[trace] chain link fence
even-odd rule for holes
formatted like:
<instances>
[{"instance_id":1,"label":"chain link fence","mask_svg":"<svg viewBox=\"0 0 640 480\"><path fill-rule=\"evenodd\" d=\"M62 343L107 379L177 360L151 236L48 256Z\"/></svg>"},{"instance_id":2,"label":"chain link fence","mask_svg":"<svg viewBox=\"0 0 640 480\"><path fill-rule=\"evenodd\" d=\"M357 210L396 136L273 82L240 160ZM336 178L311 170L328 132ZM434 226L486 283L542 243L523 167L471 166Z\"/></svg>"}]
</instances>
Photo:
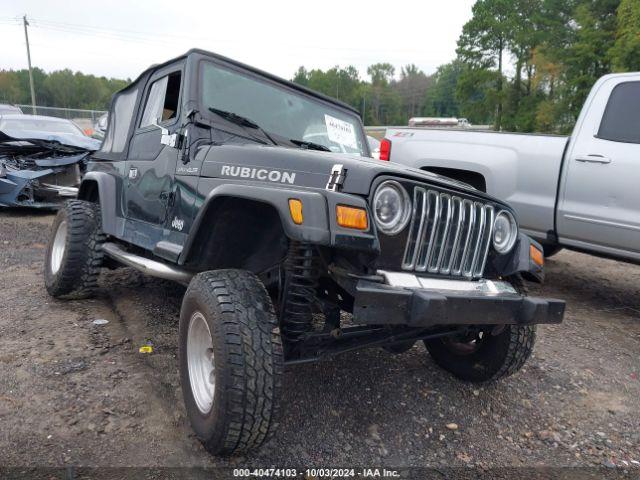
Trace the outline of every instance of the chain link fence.
<instances>
[{"instance_id":1,"label":"chain link fence","mask_svg":"<svg viewBox=\"0 0 640 480\"><path fill-rule=\"evenodd\" d=\"M53 107L35 106L35 113L33 105L19 104L16 106L20 107L25 114L32 114L48 116L67 119L72 121L84 130L93 129L95 122L107 111L99 110L77 109Z\"/></svg>"}]
</instances>

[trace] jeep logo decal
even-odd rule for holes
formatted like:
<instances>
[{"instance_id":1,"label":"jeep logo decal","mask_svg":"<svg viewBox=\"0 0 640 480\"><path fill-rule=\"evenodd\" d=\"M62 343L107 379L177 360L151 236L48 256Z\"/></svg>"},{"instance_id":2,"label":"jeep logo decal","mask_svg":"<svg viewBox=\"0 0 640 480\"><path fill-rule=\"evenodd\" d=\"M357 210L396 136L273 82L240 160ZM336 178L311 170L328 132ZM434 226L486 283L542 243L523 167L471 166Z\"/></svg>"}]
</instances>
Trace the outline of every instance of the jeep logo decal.
<instances>
[{"instance_id":1,"label":"jeep logo decal","mask_svg":"<svg viewBox=\"0 0 640 480\"><path fill-rule=\"evenodd\" d=\"M279 183L285 183L294 184L296 173L276 170L271 170L256 168L223 165L221 169L221 175L226 176L243 178L254 179Z\"/></svg>"},{"instance_id":2,"label":"jeep logo decal","mask_svg":"<svg viewBox=\"0 0 640 480\"><path fill-rule=\"evenodd\" d=\"M175 230L182 231L184 227L184 220L177 218L179 217L174 217L173 221L171 223L171 227L175 229Z\"/></svg>"}]
</instances>

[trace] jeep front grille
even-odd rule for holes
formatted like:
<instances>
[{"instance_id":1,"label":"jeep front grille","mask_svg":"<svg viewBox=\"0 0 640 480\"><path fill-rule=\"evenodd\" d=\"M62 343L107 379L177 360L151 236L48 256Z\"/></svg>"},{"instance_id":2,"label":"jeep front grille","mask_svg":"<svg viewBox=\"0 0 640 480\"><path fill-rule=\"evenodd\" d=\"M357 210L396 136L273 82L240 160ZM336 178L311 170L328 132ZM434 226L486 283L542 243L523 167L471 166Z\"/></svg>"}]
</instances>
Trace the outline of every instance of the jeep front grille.
<instances>
[{"instance_id":1,"label":"jeep front grille","mask_svg":"<svg viewBox=\"0 0 640 480\"><path fill-rule=\"evenodd\" d=\"M410 223L409 232L401 269L405 270L471 278L482 277L492 236L493 224L495 212L493 206L441 192L415 187L413 193L413 215Z\"/></svg>"}]
</instances>

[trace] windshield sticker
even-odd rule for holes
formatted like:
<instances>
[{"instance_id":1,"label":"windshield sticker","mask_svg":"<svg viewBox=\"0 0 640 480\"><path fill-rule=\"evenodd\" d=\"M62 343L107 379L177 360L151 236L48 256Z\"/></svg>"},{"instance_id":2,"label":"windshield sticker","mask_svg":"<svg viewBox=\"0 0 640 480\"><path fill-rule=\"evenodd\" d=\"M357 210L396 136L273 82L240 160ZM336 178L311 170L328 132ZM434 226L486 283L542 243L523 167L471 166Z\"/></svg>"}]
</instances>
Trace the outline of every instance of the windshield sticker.
<instances>
[{"instance_id":1,"label":"windshield sticker","mask_svg":"<svg viewBox=\"0 0 640 480\"><path fill-rule=\"evenodd\" d=\"M353 125L348 122L339 119L326 114L325 115L325 121L327 130L327 134L330 141L355 149L358 148L355 131Z\"/></svg>"}]
</instances>

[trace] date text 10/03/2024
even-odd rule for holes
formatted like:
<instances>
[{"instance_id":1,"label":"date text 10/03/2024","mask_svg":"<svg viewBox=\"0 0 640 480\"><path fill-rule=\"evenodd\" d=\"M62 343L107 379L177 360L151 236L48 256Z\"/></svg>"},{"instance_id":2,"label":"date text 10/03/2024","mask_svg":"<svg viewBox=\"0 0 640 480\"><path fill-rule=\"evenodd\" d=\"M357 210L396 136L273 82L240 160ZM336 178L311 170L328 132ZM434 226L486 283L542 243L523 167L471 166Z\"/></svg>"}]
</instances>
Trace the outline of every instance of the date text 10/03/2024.
<instances>
[{"instance_id":1,"label":"date text 10/03/2024","mask_svg":"<svg viewBox=\"0 0 640 480\"><path fill-rule=\"evenodd\" d=\"M394 470L375 468L352 469L348 468L314 468L302 470L283 468L251 469L241 469L233 469L233 477L255 477L259 478L274 477L283 477L294 478L300 476L304 478L396 478L400 476L399 472Z\"/></svg>"}]
</instances>

